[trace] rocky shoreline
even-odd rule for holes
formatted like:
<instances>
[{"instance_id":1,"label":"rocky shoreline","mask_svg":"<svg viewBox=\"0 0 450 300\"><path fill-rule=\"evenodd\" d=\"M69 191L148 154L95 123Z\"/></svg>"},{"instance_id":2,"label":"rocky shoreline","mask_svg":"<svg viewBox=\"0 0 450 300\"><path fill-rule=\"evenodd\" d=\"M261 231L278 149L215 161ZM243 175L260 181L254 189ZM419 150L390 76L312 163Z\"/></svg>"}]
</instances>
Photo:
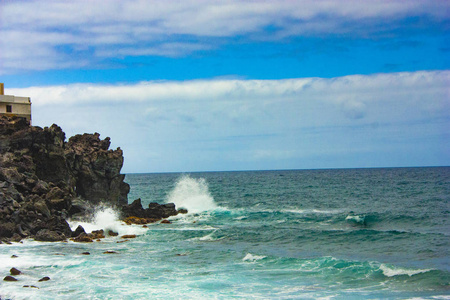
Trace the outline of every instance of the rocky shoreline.
<instances>
[{"instance_id":1,"label":"rocky shoreline","mask_svg":"<svg viewBox=\"0 0 450 300\"><path fill-rule=\"evenodd\" d=\"M31 125L23 118L0 116L0 243L18 242L25 238L32 238L39 241L62 241L82 235L89 235L82 230L72 232L67 220L77 218L89 218L99 205L108 206L120 212L121 219L128 224L144 224L158 221L187 211L176 209L173 203L165 204L151 203L148 208L144 209L139 198L128 205L129 186L124 180L126 176L120 173L124 161L122 149L110 150L110 138L100 139L99 133L76 135L66 141L65 134L58 125L43 128Z\"/></svg>"}]
</instances>

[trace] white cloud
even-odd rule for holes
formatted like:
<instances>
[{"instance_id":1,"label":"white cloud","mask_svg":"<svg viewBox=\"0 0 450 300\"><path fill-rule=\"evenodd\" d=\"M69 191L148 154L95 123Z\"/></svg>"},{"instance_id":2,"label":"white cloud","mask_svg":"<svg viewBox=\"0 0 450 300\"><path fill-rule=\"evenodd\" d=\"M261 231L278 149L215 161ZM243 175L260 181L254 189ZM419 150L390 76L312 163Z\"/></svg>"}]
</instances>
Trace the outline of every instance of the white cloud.
<instances>
[{"instance_id":1,"label":"white cloud","mask_svg":"<svg viewBox=\"0 0 450 300\"><path fill-rule=\"evenodd\" d=\"M31 97L33 105L33 120L35 125L48 126L57 122L69 135L96 131L111 137L114 144L125 150L126 171L179 171L255 168L292 168L336 166L336 162L345 161L343 154L365 157L367 166L376 165L408 164L404 159L413 153L424 162L411 161L411 165L449 163L448 143L444 137L450 126L450 107L449 96L450 71L414 72L348 76L328 79L322 78L311 78L276 80L201 80L177 82L171 81L110 85L88 84L75 84L60 86L7 89L5 93ZM386 151L385 158L373 161ZM159 153L157 158L147 153Z\"/></svg>"},{"instance_id":2,"label":"white cloud","mask_svg":"<svg viewBox=\"0 0 450 300\"><path fill-rule=\"evenodd\" d=\"M3 62L1 73L5 74L17 70L28 70L55 69L86 66L86 59L92 64L114 55L125 56L147 55L170 56L186 55L196 51L215 48L218 44L217 40L237 36L252 37L256 39L278 38L317 34L348 34L366 36L385 32L387 27L394 28L401 26L395 22L406 17L424 16L431 22L441 22L448 19L446 13L450 5L447 1L397 0L371 1L349 0L341 1L329 0L317 1L313 0L251 1L242 2L237 0L221 1L188 0L184 1L173 1L115 0L103 2L83 0L76 1L38 0L34 1L0 1L0 34L2 38L0 45L0 58ZM274 29L269 34L265 31L268 26ZM76 58L82 56L85 60L73 59L74 53ZM31 63L23 63L24 58ZM71 63L62 63L70 59Z\"/></svg>"}]
</instances>

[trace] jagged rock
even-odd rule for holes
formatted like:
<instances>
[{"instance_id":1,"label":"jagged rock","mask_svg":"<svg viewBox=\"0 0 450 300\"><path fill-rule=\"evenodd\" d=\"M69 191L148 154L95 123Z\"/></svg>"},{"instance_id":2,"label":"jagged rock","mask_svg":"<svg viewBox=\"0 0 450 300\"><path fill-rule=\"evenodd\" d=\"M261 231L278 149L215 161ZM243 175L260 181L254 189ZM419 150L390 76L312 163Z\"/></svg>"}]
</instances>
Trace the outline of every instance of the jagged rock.
<instances>
[{"instance_id":1,"label":"jagged rock","mask_svg":"<svg viewBox=\"0 0 450 300\"><path fill-rule=\"evenodd\" d=\"M187 214L188 212L188 210L186 209L180 208L182 209L179 209L177 210L178 214Z\"/></svg>"},{"instance_id":2,"label":"jagged rock","mask_svg":"<svg viewBox=\"0 0 450 300\"><path fill-rule=\"evenodd\" d=\"M93 212L92 206L102 203L122 210L122 217L129 224L148 224L175 215L183 210L177 211L173 203L165 204L151 203L148 208L144 209L139 198L128 206L129 185L124 182L125 175L120 174L123 163L122 149L110 150L110 138L100 139L99 133L76 135L65 142L65 134L57 124L44 128L32 126L23 118L0 116L0 242L7 243L29 237L44 241L57 241L72 236L72 232L66 220L70 217L75 218ZM99 235L92 234L83 240L104 238L104 234ZM78 238L81 234L73 234Z\"/></svg>"},{"instance_id":3,"label":"jagged rock","mask_svg":"<svg viewBox=\"0 0 450 300\"><path fill-rule=\"evenodd\" d=\"M78 225L78 226L72 234L72 237L77 237L82 233L86 233L84 229L81 225Z\"/></svg>"},{"instance_id":4,"label":"jagged rock","mask_svg":"<svg viewBox=\"0 0 450 300\"><path fill-rule=\"evenodd\" d=\"M47 229L41 229L35 236L35 240L40 241L47 241L51 242L60 241L66 240L66 238L63 234Z\"/></svg>"},{"instance_id":5,"label":"jagged rock","mask_svg":"<svg viewBox=\"0 0 450 300\"><path fill-rule=\"evenodd\" d=\"M16 276L16 275L20 275L22 272L19 270L13 267L13 268L10 269L10 274Z\"/></svg>"},{"instance_id":6,"label":"jagged rock","mask_svg":"<svg viewBox=\"0 0 450 300\"><path fill-rule=\"evenodd\" d=\"M171 203L163 204L154 203L150 203L148 209L143 209L140 198L135 200L131 204L122 207L122 216L126 219L130 217L144 218L149 219L154 219L158 220L172 216L178 215L178 211L175 208L175 204ZM146 224L144 223L137 223L133 222L133 224Z\"/></svg>"},{"instance_id":7,"label":"jagged rock","mask_svg":"<svg viewBox=\"0 0 450 300\"><path fill-rule=\"evenodd\" d=\"M97 204L101 201L112 206L126 205L129 185L124 182L124 175L120 174L123 163L123 154L121 149L109 150L110 142L109 138L100 141L98 133L78 135L65 142L65 134L60 127L54 124L49 127L42 128L30 125L25 119L14 117L0 116L0 241L7 242L25 237L36 237L37 233L44 229L57 233L53 235L41 231L39 239L52 240L57 238L61 240L62 235L71 236L71 231L66 221L68 217L85 214L90 208L89 204Z\"/></svg>"},{"instance_id":8,"label":"jagged rock","mask_svg":"<svg viewBox=\"0 0 450 300\"><path fill-rule=\"evenodd\" d=\"M104 140L100 140L100 133L77 135L70 138L67 147L66 153L67 161L76 178L76 192L82 197L89 200L94 203L106 202L115 205L122 205L127 204L127 195L129 191L129 185L123 181L125 176L120 173L123 163L123 153L121 149L109 150L110 140L108 137Z\"/></svg>"}]
</instances>

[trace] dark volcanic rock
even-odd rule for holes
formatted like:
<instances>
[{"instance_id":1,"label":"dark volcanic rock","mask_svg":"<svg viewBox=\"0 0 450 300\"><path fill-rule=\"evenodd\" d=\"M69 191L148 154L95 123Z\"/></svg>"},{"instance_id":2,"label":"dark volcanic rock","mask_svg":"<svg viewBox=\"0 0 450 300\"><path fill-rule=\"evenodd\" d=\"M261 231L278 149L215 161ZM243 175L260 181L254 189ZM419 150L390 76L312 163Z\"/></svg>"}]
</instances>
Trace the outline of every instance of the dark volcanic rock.
<instances>
[{"instance_id":1,"label":"dark volcanic rock","mask_svg":"<svg viewBox=\"0 0 450 300\"><path fill-rule=\"evenodd\" d=\"M12 276L8 275L9 276L5 276L3 280L6 281L19 281L17 279Z\"/></svg>"},{"instance_id":2,"label":"dark volcanic rock","mask_svg":"<svg viewBox=\"0 0 450 300\"><path fill-rule=\"evenodd\" d=\"M41 229L35 236L35 240L40 241L50 241L48 242L62 241L66 239L65 235L48 229Z\"/></svg>"},{"instance_id":3,"label":"dark volcanic rock","mask_svg":"<svg viewBox=\"0 0 450 300\"><path fill-rule=\"evenodd\" d=\"M84 229L80 224L72 234L72 237L77 237L82 233L86 233Z\"/></svg>"},{"instance_id":4,"label":"dark volcanic rock","mask_svg":"<svg viewBox=\"0 0 450 300\"><path fill-rule=\"evenodd\" d=\"M94 203L106 202L115 205L122 205L127 204L127 195L129 191L129 185L123 181L126 175L119 174L123 164L123 154L121 149L113 150L108 150L111 141L108 137L103 140L99 139L100 134L89 134L77 135L70 138L67 144L66 154L67 160L76 180L76 191L82 197Z\"/></svg>"},{"instance_id":5,"label":"dark volcanic rock","mask_svg":"<svg viewBox=\"0 0 450 300\"><path fill-rule=\"evenodd\" d=\"M151 223L186 211L177 211L173 203L164 204L152 203L145 210L139 198L128 206L129 185L124 182L125 175L120 174L123 163L123 154L121 149L111 150L109 137L101 141L99 133L76 135L65 142L65 134L58 125L43 128L32 126L23 118L0 116L0 242L8 243L30 237L42 241L60 241L73 236L76 241L90 242L94 239L104 238L104 234L87 234L80 230L73 234L66 220L70 217L74 219L93 213L95 206L101 203L122 210L121 215L127 224L142 224Z\"/></svg>"},{"instance_id":6,"label":"dark volcanic rock","mask_svg":"<svg viewBox=\"0 0 450 300\"><path fill-rule=\"evenodd\" d=\"M179 214L175 207L175 204L171 203L163 204L154 203L150 203L147 209L143 209L140 198L135 200L131 204L122 207L122 217L126 219L130 220L129 217L136 217L142 219L151 219L158 220L172 216ZM136 224L142 224L140 221Z\"/></svg>"},{"instance_id":7,"label":"dark volcanic rock","mask_svg":"<svg viewBox=\"0 0 450 300\"><path fill-rule=\"evenodd\" d=\"M81 215L91 211L89 206L101 202L113 206L126 205L129 186L123 181L125 176L120 173L123 163L122 150L108 150L110 143L109 138L100 141L98 133L78 135L65 142L65 134L59 126L55 125L43 128L30 126L24 118L0 116L0 241L7 242L27 237L32 237L41 240L62 240L73 235L65 219L74 215Z\"/></svg>"},{"instance_id":8,"label":"dark volcanic rock","mask_svg":"<svg viewBox=\"0 0 450 300\"><path fill-rule=\"evenodd\" d=\"M51 279L47 276L45 277L44 277L38 280L39 282L48 281Z\"/></svg>"},{"instance_id":9,"label":"dark volcanic rock","mask_svg":"<svg viewBox=\"0 0 450 300\"><path fill-rule=\"evenodd\" d=\"M16 275L14 276L19 275L22 273L20 270L19 270L13 267L13 268L10 269L10 274L12 275Z\"/></svg>"}]
</instances>

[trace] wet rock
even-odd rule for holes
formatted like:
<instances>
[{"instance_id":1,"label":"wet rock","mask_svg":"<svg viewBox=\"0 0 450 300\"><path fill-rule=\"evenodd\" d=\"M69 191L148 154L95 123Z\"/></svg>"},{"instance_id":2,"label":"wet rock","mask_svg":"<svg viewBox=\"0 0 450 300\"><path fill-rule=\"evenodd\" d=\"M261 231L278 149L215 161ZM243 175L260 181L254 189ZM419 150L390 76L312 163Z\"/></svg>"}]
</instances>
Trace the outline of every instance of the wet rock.
<instances>
[{"instance_id":1,"label":"wet rock","mask_svg":"<svg viewBox=\"0 0 450 300\"><path fill-rule=\"evenodd\" d=\"M130 216L123 220L127 225L135 224L140 225L145 224L154 223L160 220L161 219L149 218L141 218L133 216Z\"/></svg>"},{"instance_id":2,"label":"wet rock","mask_svg":"<svg viewBox=\"0 0 450 300\"><path fill-rule=\"evenodd\" d=\"M11 258L18 258L18 256L16 255L12 255Z\"/></svg>"},{"instance_id":3,"label":"wet rock","mask_svg":"<svg viewBox=\"0 0 450 300\"><path fill-rule=\"evenodd\" d=\"M47 276L45 277L44 277L38 280L39 282L48 281L51 279Z\"/></svg>"},{"instance_id":4,"label":"wet rock","mask_svg":"<svg viewBox=\"0 0 450 300\"><path fill-rule=\"evenodd\" d=\"M77 135L70 138L67 144L66 154L67 162L76 178L76 191L82 198L87 199L93 203L97 204L101 202L116 205L122 205L127 204L127 195L129 191L129 185L123 181L125 176L120 173L123 163L123 153L121 149L109 150L110 140L108 137L104 140L100 140L100 133Z\"/></svg>"},{"instance_id":5,"label":"wet rock","mask_svg":"<svg viewBox=\"0 0 450 300\"><path fill-rule=\"evenodd\" d=\"M74 232L72 233L72 237L77 237L82 233L86 233L84 229L81 225L78 225L78 226Z\"/></svg>"},{"instance_id":6,"label":"wet rock","mask_svg":"<svg viewBox=\"0 0 450 300\"><path fill-rule=\"evenodd\" d=\"M36 233L35 240L40 241L47 241L51 242L62 241L66 239L65 235L58 232L47 229L43 229Z\"/></svg>"},{"instance_id":7,"label":"wet rock","mask_svg":"<svg viewBox=\"0 0 450 300\"><path fill-rule=\"evenodd\" d=\"M132 234L133 235L122 235L121 238L124 239L136 238L136 235Z\"/></svg>"},{"instance_id":8,"label":"wet rock","mask_svg":"<svg viewBox=\"0 0 450 300\"><path fill-rule=\"evenodd\" d=\"M104 231L102 228L101 230L97 230L93 231L89 234L88 235L93 239L100 239L105 238Z\"/></svg>"},{"instance_id":9,"label":"wet rock","mask_svg":"<svg viewBox=\"0 0 450 300\"><path fill-rule=\"evenodd\" d=\"M34 288L39 289L39 287L32 285L24 285L23 288Z\"/></svg>"},{"instance_id":10,"label":"wet rock","mask_svg":"<svg viewBox=\"0 0 450 300\"><path fill-rule=\"evenodd\" d=\"M80 254L85 255L90 255L90 252L83 252Z\"/></svg>"},{"instance_id":11,"label":"wet rock","mask_svg":"<svg viewBox=\"0 0 450 300\"><path fill-rule=\"evenodd\" d=\"M118 252L112 250L108 250L104 252L102 253L104 254L118 254Z\"/></svg>"},{"instance_id":12,"label":"wet rock","mask_svg":"<svg viewBox=\"0 0 450 300\"><path fill-rule=\"evenodd\" d=\"M10 269L10 274L15 276L18 275L22 274L23 273L19 270L13 267L13 268Z\"/></svg>"},{"instance_id":13,"label":"wet rock","mask_svg":"<svg viewBox=\"0 0 450 300\"><path fill-rule=\"evenodd\" d=\"M18 281L15 277L8 275L9 276L5 276L3 280L6 281Z\"/></svg>"},{"instance_id":14,"label":"wet rock","mask_svg":"<svg viewBox=\"0 0 450 300\"><path fill-rule=\"evenodd\" d=\"M181 208L176 211L180 214L187 214L188 212L188 210L183 208Z\"/></svg>"},{"instance_id":15,"label":"wet rock","mask_svg":"<svg viewBox=\"0 0 450 300\"><path fill-rule=\"evenodd\" d=\"M111 230L108 230L108 235L111 236L118 236L118 233Z\"/></svg>"},{"instance_id":16,"label":"wet rock","mask_svg":"<svg viewBox=\"0 0 450 300\"><path fill-rule=\"evenodd\" d=\"M93 242L93 239L90 237L85 233L81 233L80 235L74 238L71 239L75 242L79 242L88 243Z\"/></svg>"},{"instance_id":17,"label":"wet rock","mask_svg":"<svg viewBox=\"0 0 450 300\"><path fill-rule=\"evenodd\" d=\"M71 237L72 233L66 221L67 217L80 216L88 212L91 205L103 202L112 206L121 206L127 204L127 195L129 191L129 185L124 182L124 175L120 174L123 163L123 154L121 149L109 150L110 142L109 138L100 141L99 133L78 135L66 142L64 133L60 127L54 124L49 127L42 128L30 125L27 121L21 118L5 116L0 116L0 242L7 243L29 237L50 241L63 239L62 235ZM45 229L57 233L41 232Z\"/></svg>"},{"instance_id":18,"label":"wet rock","mask_svg":"<svg viewBox=\"0 0 450 300\"><path fill-rule=\"evenodd\" d=\"M166 219L163 220L159 223L164 224L171 224L172 222Z\"/></svg>"}]
</instances>

